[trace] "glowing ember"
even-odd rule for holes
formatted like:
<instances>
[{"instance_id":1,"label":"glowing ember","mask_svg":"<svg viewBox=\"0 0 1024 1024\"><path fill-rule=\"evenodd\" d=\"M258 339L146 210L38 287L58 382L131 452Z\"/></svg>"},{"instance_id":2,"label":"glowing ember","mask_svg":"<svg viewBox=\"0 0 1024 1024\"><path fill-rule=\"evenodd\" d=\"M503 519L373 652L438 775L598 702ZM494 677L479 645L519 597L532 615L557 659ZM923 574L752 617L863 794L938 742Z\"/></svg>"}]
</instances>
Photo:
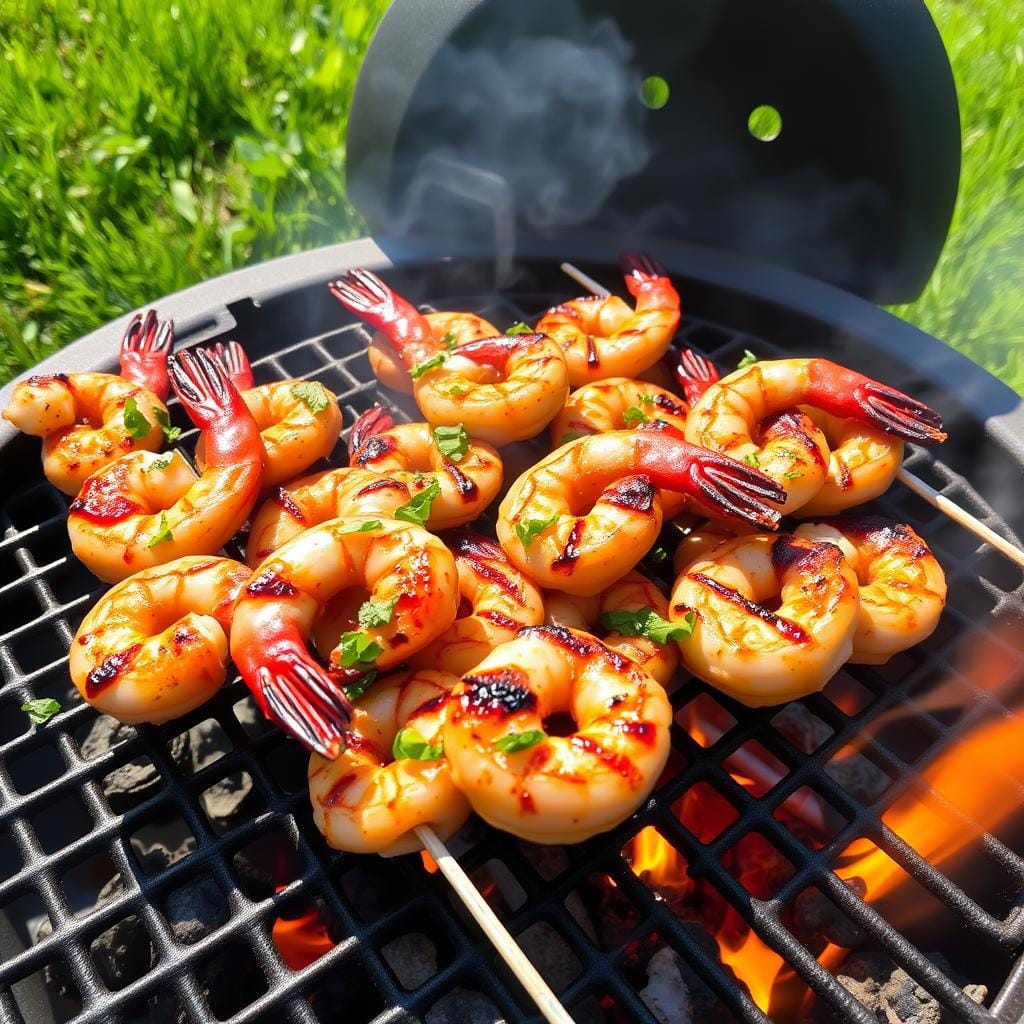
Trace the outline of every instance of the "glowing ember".
<instances>
[{"instance_id":1,"label":"glowing ember","mask_svg":"<svg viewBox=\"0 0 1024 1024\"><path fill-rule=\"evenodd\" d=\"M301 970L314 962L337 944L328 936L328 930L316 907L312 907L298 918L290 919L277 918L272 928L272 939L283 960L292 971Z\"/></svg>"},{"instance_id":2,"label":"glowing ember","mask_svg":"<svg viewBox=\"0 0 1024 1024\"><path fill-rule=\"evenodd\" d=\"M439 870L438 866L429 853L425 850L423 850L420 855L424 868L431 874L435 873Z\"/></svg>"}]
</instances>

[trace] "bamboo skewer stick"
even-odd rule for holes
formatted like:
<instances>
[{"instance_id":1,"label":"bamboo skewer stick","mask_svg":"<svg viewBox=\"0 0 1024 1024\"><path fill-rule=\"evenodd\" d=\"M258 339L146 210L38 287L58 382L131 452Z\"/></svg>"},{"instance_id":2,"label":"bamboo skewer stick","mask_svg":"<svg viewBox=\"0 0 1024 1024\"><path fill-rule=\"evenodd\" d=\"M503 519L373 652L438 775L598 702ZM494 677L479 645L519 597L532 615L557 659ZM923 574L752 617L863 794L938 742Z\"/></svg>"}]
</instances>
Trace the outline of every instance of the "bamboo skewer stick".
<instances>
[{"instance_id":1,"label":"bamboo skewer stick","mask_svg":"<svg viewBox=\"0 0 1024 1024\"><path fill-rule=\"evenodd\" d=\"M416 835L482 930L550 1024L574 1024L573 1020L533 965L439 837L429 826L419 826L414 829Z\"/></svg>"},{"instance_id":2,"label":"bamboo skewer stick","mask_svg":"<svg viewBox=\"0 0 1024 1024\"><path fill-rule=\"evenodd\" d=\"M1024 551L992 530L968 511L946 497L902 466L897 472L897 478L912 491L959 525L972 532L1011 561L1024 568ZM610 292L570 262L563 262L559 267L564 273L593 294L607 296Z\"/></svg>"}]
</instances>

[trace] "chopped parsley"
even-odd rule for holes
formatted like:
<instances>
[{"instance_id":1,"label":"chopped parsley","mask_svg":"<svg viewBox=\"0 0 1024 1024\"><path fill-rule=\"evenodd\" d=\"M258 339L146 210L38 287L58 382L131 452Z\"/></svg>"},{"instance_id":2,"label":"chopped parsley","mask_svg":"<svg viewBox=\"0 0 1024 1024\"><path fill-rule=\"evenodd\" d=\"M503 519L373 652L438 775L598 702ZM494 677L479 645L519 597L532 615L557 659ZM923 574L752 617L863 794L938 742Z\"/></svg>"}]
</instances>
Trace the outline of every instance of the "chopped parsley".
<instances>
[{"instance_id":1,"label":"chopped parsley","mask_svg":"<svg viewBox=\"0 0 1024 1024\"><path fill-rule=\"evenodd\" d=\"M432 431L436 447L442 456L450 461L457 462L461 461L468 451L468 436L463 424L459 423L455 426L437 426Z\"/></svg>"},{"instance_id":2,"label":"chopped parsley","mask_svg":"<svg viewBox=\"0 0 1024 1024\"><path fill-rule=\"evenodd\" d=\"M504 332L506 336L513 336L534 333L534 329L526 323L520 321L514 324Z\"/></svg>"},{"instance_id":3,"label":"chopped parsley","mask_svg":"<svg viewBox=\"0 0 1024 1024\"><path fill-rule=\"evenodd\" d=\"M529 730L521 733L511 732L493 741L493 745L499 750L505 753L513 753L528 749L538 744L547 738L546 733L541 730Z\"/></svg>"},{"instance_id":4,"label":"chopped parsley","mask_svg":"<svg viewBox=\"0 0 1024 1024\"><path fill-rule=\"evenodd\" d=\"M743 457L743 462L748 465L756 468L760 466L759 458L756 452L751 452Z\"/></svg>"},{"instance_id":5,"label":"chopped parsley","mask_svg":"<svg viewBox=\"0 0 1024 1024\"><path fill-rule=\"evenodd\" d=\"M290 389L291 394L302 401L315 415L329 408L331 399L326 389L319 381L308 381L295 384Z\"/></svg>"},{"instance_id":6,"label":"chopped parsley","mask_svg":"<svg viewBox=\"0 0 1024 1024\"><path fill-rule=\"evenodd\" d=\"M623 412L623 421L627 423L642 422L646 423L650 421L650 417L641 409L635 406L631 406Z\"/></svg>"},{"instance_id":7,"label":"chopped parsley","mask_svg":"<svg viewBox=\"0 0 1024 1024\"><path fill-rule=\"evenodd\" d=\"M338 665L343 668L370 665L383 653L383 648L364 633L352 631L342 634L338 647L339 652Z\"/></svg>"},{"instance_id":8,"label":"chopped parsley","mask_svg":"<svg viewBox=\"0 0 1024 1024\"><path fill-rule=\"evenodd\" d=\"M169 413L163 409L151 407L158 424L163 432L166 443L173 443L181 435L181 428L176 426L171 426Z\"/></svg>"},{"instance_id":9,"label":"chopped parsley","mask_svg":"<svg viewBox=\"0 0 1024 1024\"><path fill-rule=\"evenodd\" d=\"M350 702L354 702L360 698L370 687L377 677L377 670L370 670L358 679L353 682L343 685L342 688L346 697Z\"/></svg>"},{"instance_id":10,"label":"chopped parsley","mask_svg":"<svg viewBox=\"0 0 1024 1024\"><path fill-rule=\"evenodd\" d=\"M52 698L40 698L31 700L21 706L21 710L27 713L32 722L37 725L46 723L52 716L61 710L60 702Z\"/></svg>"},{"instance_id":11,"label":"chopped parsley","mask_svg":"<svg viewBox=\"0 0 1024 1024\"><path fill-rule=\"evenodd\" d=\"M147 467L147 471L159 471L166 470L171 464L173 456L169 455L155 460Z\"/></svg>"},{"instance_id":12,"label":"chopped parsley","mask_svg":"<svg viewBox=\"0 0 1024 1024\"><path fill-rule=\"evenodd\" d=\"M444 752L443 741L433 745L429 744L415 728L406 727L399 730L394 740L392 750L393 755L396 759L431 760L436 760L442 757Z\"/></svg>"},{"instance_id":13,"label":"chopped parsley","mask_svg":"<svg viewBox=\"0 0 1024 1024\"><path fill-rule=\"evenodd\" d=\"M370 520L347 527L338 532L342 534L372 532L382 527L382 522L379 520Z\"/></svg>"},{"instance_id":14,"label":"chopped parsley","mask_svg":"<svg viewBox=\"0 0 1024 1024\"><path fill-rule=\"evenodd\" d=\"M128 433L133 440L140 440L146 437L152 428L151 424L140 411L134 397L128 397L123 408L123 422Z\"/></svg>"},{"instance_id":15,"label":"chopped parsley","mask_svg":"<svg viewBox=\"0 0 1024 1024\"><path fill-rule=\"evenodd\" d=\"M152 548L165 541L173 540L173 535L167 524L165 512L161 512L157 532L147 544L147 548Z\"/></svg>"},{"instance_id":16,"label":"chopped parsley","mask_svg":"<svg viewBox=\"0 0 1024 1024\"><path fill-rule=\"evenodd\" d=\"M449 330L441 339L441 342L445 347L446 352L451 353L456 349L458 343L454 332Z\"/></svg>"},{"instance_id":17,"label":"chopped parsley","mask_svg":"<svg viewBox=\"0 0 1024 1024\"><path fill-rule=\"evenodd\" d=\"M783 474L785 479L795 479L802 478L803 474L802 472L794 471L790 471Z\"/></svg>"},{"instance_id":18,"label":"chopped parsley","mask_svg":"<svg viewBox=\"0 0 1024 1024\"><path fill-rule=\"evenodd\" d=\"M528 548L534 539L558 520L558 514L542 519L532 518L515 524L515 529L524 549Z\"/></svg>"},{"instance_id":19,"label":"chopped parsley","mask_svg":"<svg viewBox=\"0 0 1024 1024\"><path fill-rule=\"evenodd\" d=\"M601 623L606 629L617 632L624 636L643 636L661 645L673 640L685 640L691 635L696 620L694 612L688 612L682 622L670 622L664 619L648 606L636 611L614 611L604 613L601 617Z\"/></svg>"},{"instance_id":20,"label":"chopped parsley","mask_svg":"<svg viewBox=\"0 0 1024 1024\"><path fill-rule=\"evenodd\" d=\"M742 356L737 365L737 369L741 369L758 362L758 357L748 349L745 348Z\"/></svg>"},{"instance_id":21,"label":"chopped parsley","mask_svg":"<svg viewBox=\"0 0 1024 1024\"><path fill-rule=\"evenodd\" d=\"M459 383L455 383L448 388L447 393L450 396L460 396L466 394L470 390L469 385Z\"/></svg>"},{"instance_id":22,"label":"chopped parsley","mask_svg":"<svg viewBox=\"0 0 1024 1024\"><path fill-rule=\"evenodd\" d=\"M659 564L665 561L669 556L668 550L662 546L657 546L649 551L647 557L650 561L656 564Z\"/></svg>"},{"instance_id":23,"label":"chopped parsley","mask_svg":"<svg viewBox=\"0 0 1024 1024\"><path fill-rule=\"evenodd\" d=\"M368 600L362 604L358 611L358 620L360 625L365 628L385 625L390 622L398 599L397 595L389 600L378 601Z\"/></svg>"},{"instance_id":24,"label":"chopped parsley","mask_svg":"<svg viewBox=\"0 0 1024 1024\"><path fill-rule=\"evenodd\" d=\"M412 367L409 371L410 377L415 380L419 378L428 372L440 367L447 360L447 352L440 352L434 356Z\"/></svg>"},{"instance_id":25,"label":"chopped parsley","mask_svg":"<svg viewBox=\"0 0 1024 1024\"><path fill-rule=\"evenodd\" d=\"M394 513L394 518L415 524L420 527L424 526L430 516L433 501L440 495L440 487L436 478L432 478L426 488L411 497L410 501L396 509Z\"/></svg>"},{"instance_id":26,"label":"chopped parsley","mask_svg":"<svg viewBox=\"0 0 1024 1024\"><path fill-rule=\"evenodd\" d=\"M591 436L590 431L570 431L563 434L559 444L564 445L570 442L578 439L582 437Z\"/></svg>"}]
</instances>

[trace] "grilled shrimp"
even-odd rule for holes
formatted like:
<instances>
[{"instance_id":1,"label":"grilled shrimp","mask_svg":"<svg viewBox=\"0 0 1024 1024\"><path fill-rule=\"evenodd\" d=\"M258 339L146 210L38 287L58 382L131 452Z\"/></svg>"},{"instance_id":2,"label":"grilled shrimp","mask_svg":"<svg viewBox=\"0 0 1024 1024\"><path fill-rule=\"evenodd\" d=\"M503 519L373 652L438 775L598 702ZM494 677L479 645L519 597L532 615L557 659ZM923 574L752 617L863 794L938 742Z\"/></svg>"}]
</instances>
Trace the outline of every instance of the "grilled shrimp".
<instances>
[{"instance_id":1,"label":"grilled shrimp","mask_svg":"<svg viewBox=\"0 0 1024 1024\"><path fill-rule=\"evenodd\" d=\"M823 485L830 454L824 437L807 415L794 407L806 405L833 416L854 420L898 438L925 443L945 440L940 416L923 403L830 361L815 358L758 361L710 385L692 408L686 424L686 439L694 443L753 462L787 488L789 496L782 511L791 512L813 499Z\"/></svg>"},{"instance_id":2,"label":"grilled shrimp","mask_svg":"<svg viewBox=\"0 0 1024 1024\"><path fill-rule=\"evenodd\" d=\"M544 334L528 334L483 338L450 348L436 341L425 322L415 330L410 327L416 317L423 319L419 313L372 273L358 268L331 285L332 294L348 308L370 325L383 331L401 356L414 381L413 394L424 417L431 426L455 426L462 423L471 436L499 445L530 438L545 428L563 407L568 393L567 368L560 347Z\"/></svg>"},{"instance_id":3,"label":"grilled shrimp","mask_svg":"<svg viewBox=\"0 0 1024 1024\"><path fill-rule=\"evenodd\" d=\"M411 665L439 669L460 675L473 669L495 647L512 639L520 628L544 622L544 604L540 592L508 559L503 550L494 541L465 529L442 534L442 539L455 556L460 596L460 613L450 627L436 640L410 659Z\"/></svg>"},{"instance_id":4,"label":"grilled shrimp","mask_svg":"<svg viewBox=\"0 0 1024 1024\"><path fill-rule=\"evenodd\" d=\"M577 298L550 309L537 323L536 330L555 339L564 351L572 388L611 377L635 377L661 359L678 327L680 316L679 296L662 268L646 254L631 254L623 256L622 265L626 286L636 300L635 310L616 295L593 295Z\"/></svg>"},{"instance_id":5,"label":"grilled shrimp","mask_svg":"<svg viewBox=\"0 0 1024 1024\"><path fill-rule=\"evenodd\" d=\"M350 442L352 449L351 464L403 484L410 495L414 496L435 483L439 492L430 506L429 528L434 531L464 525L479 517L497 496L503 482L503 463L497 450L488 443L466 436L464 450L457 457L444 455L438 445L438 435L427 423L417 423L393 425L390 417L379 406L361 416L353 427Z\"/></svg>"},{"instance_id":6,"label":"grilled shrimp","mask_svg":"<svg viewBox=\"0 0 1024 1024\"><path fill-rule=\"evenodd\" d=\"M126 723L161 723L180 716L204 703L219 689L225 679L229 632L235 600L250 576L248 568L228 558L187 556L159 566L144 569L107 591L85 617L70 648L70 674L83 699L96 709Z\"/></svg>"},{"instance_id":7,"label":"grilled shrimp","mask_svg":"<svg viewBox=\"0 0 1024 1024\"><path fill-rule=\"evenodd\" d=\"M344 747L344 731L351 711L340 684L374 669L394 667L441 635L454 621L458 604L457 574L453 556L442 542L421 528L408 523L363 517L331 520L303 532L273 553L257 568L237 604L232 635L232 657L264 714L310 749L333 760ZM369 593L365 626L351 620L330 655L330 674L312 656L306 645L317 616L334 597L354 588Z\"/></svg>"},{"instance_id":8,"label":"grilled shrimp","mask_svg":"<svg viewBox=\"0 0 1024 1024\"><path fill-rule=\"evenodd\" d=\"M722 543L748 533L757 532L756 528L748 529L735 522L727 524L717 521L706 520L694 525L678 544L673 559L673 569L676 577L697 560L705 558Z\"/></svg>"},{"instance_id":9,"label":"grilled shrimp","mask_svg":"<svg viewBox=\"0 0 1024 1024\"><path fill-rule=\"evenodd\" d=\"M167 408L152 391L111 374L86 372L80 373L32 376L17 384L3 416L22 432L43 438L43 472L52 484L68 495L77 495L88 477L127 453L140 450L156 451L164 439L157 416L167 417Z\"/></svg>"},{"instance_id":10,"label":"grilled shrimp","mask_svg":"<svg viewBox=\"0 0 1024 1024\"><path fill-rule=\"evenodd\" d=\"M683 664L690 672L748 706L776 705L820 690L850 656L859 605L857 577L837 547L800 537L761 534L737 538L714 548L709 557L695 562L677 579L670 601L670 619L693 622L692 636L679 642Z\"/></svg>"},{"instance_id":11,"label":"grilled shrimp","mask_svg":"<svg viewBox=\"0 0 1024 1024\"><path fill-rule=\"evenodd\" d=\"M421 759L394 756L392 748L400 728L414 729L428 746L440 746L447 696L459 678L446 672L423 670L402 672L380 680L354 705L346 750L331 762L315 752L309 761L308 778L314 821L332 848L357 853L376 853L389 858L421 849L413 829L428 824L443 841L455 833L472 812L469 803L452 781L450 766L444 757Z\"/></svg>"},{"instance_id":12,"label":"grilled shrimp","mask_svg":"<svg viewBox=\"0 0 1024 1024\"><path fill-rule=\"evenodd\" d=\"M342 428L342 415L335 395L317 381L280 380L256 387L247 356L239 344L232 341L226 346L220 343L207 351L227 372L257 424L266 454L263 487L269 488L294 479L321 458L326 458L334 448ZM201 436L196 446L196 460L201 469L205 464L205 439Z\"/></svg>"},{"instance_id":13,"label":"grilled shrimp","mask_svg":"<svg viewBox=\"0 0 1024 1024\"><path fill-rule=\"evenodd\" d=\"M909 525L875 516L854 515L830 518L802 524L795 535L838 545L859 579L860 605L850 661L863 664L884 664L895 654L923 641L935 630L944 607L947 589L943 570L926 544Z\"/></svg>"},{"instance_id":14,"label":"grilled shrimp","mask_svg":"<svg viewBox=\"0 0 1024 1024\"><path fill-rule=\"evenodd\" d=\"M563 446L523 473L512 485L499 509L497 537L512 561L542 587L582 595L597 594L634 566L655 541L663 519L656 487L683 492L718 515L749 518L765 526L776 526L780 515L765 501L782 502L784 490L758 471L664 433L641 431L615 431L581 438Z\"/></svg>"},{"instance_id":15,"label":"grilled shrimp","mask_svg":"<svg viewBox=\"0 0 1024 1024\"><path fill-rule=\"evenodd\" d=\"M544 593L545 622L550 625L572 628L592 633L609 648L633 660L662 685L667 686L679 664L678 649L674 643L660 644L644 636L624 634L603 625L602 618L608 613L652 610L664 620L668 615L668 601L655 584L638 572L631 571L598 595L587 597L552 591Z\"/></svg>"},{"instance_id":16,"label":"grilled shrimp","mask_svg":"<svg viewBox=\"0 0 1024 1024\"><path fill-rule=\"evenodd\" d=\"M120 352L120 374L122 378L147 389L163 402L167 399L170 390L167 363L174 341L174 321L159 319L155 310L150 309L144 314L137 313L128 326L122 338Z\"/></svg>"},{"instance_id":17,"label":"grilled shrimp","mask_svg":"<svg viewBox=\"0 0 1024 1024\"><path fill-rule=\"evenodd\" d=\"M493 825L535 843L576 843L614 827L638 809L654 786L667 760L672 709L661 685L636 664L586 633L550 625L524 628L516 639L497 648L452 691L444 725L444 747L455 781L480 816ZM572 736L548 735L544 732L548 717L567 711L577 726Z\"/></svg>"},{"instance_id":18,"label":"grilled shrimp","mask_svg":"<svg viewBox=\"0 0 1024 1024\"><path fill-rule=\"evenodd\" d=\"M101 579L110 582L123 579L136 571L190 554L213 554L238 531L254 504L260 490L264 453L256 423L223 370L203 352L187 350L170 358L172 386L188 416L207 436L207 467L197 480L180 454L172 453L160 459L148 452L133 452L89 476L69 511L68 528L73 550L80 560Z\"/></svg>"}]
</instances>

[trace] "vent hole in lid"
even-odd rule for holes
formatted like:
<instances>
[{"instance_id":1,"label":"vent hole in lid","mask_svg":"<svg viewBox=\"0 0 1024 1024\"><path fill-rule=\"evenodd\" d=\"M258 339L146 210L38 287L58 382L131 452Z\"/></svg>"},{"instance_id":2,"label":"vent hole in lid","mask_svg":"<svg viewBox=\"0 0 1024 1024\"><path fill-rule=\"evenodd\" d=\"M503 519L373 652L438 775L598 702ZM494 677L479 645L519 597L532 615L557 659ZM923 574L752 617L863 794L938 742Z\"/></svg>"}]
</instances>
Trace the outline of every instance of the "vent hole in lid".
<instances>
[{"instance_id":1,"label":"vent hole in lid","mask_svg":"<svg viewBox=\"0 0 1024 1024\"><path fill-rule=\"evenodd\" d=\"M648 109L655 110L661 109L668 103L670 96L670 89L668 83L662 76L652 75L643 79L641 86L641 100Z\"/></svg>"},{"instance_id":2,"label":"vent hole in lid","mask_svg":"<svg viewBox=\"0 0 1024 1024\"><path fill-rule=\"evenodd\" d=\"M773 141L778 138L782 130L782 118L780 112L774 107L770 105L761 105L754 108L751 112L748 119L748 130L752 136L760 141L767 142Z\"/></svg>"}]
</instances>

